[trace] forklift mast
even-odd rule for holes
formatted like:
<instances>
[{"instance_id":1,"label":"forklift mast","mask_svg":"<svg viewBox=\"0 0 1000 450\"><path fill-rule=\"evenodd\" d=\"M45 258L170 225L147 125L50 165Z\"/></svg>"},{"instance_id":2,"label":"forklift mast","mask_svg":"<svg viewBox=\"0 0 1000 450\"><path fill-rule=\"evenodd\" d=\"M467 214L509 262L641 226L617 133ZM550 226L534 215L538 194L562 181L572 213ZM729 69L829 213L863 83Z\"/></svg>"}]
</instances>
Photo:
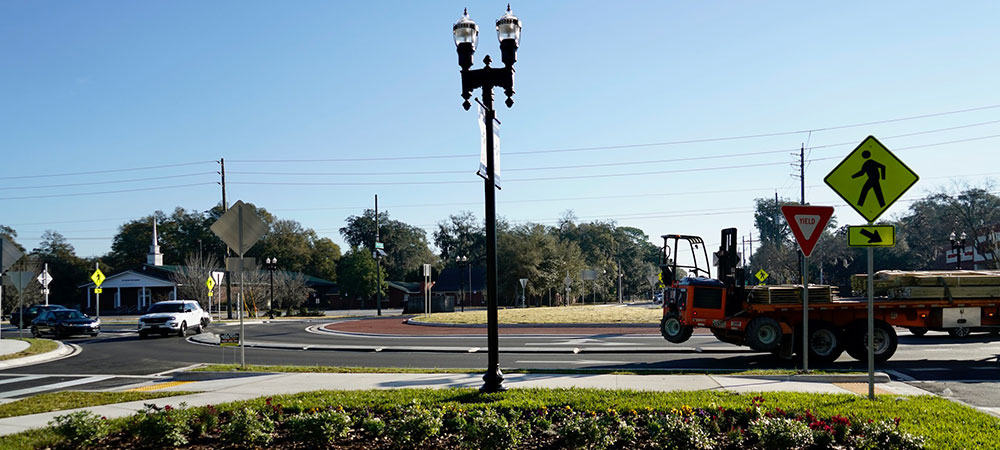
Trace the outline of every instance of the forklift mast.
<instances>
[{"instance_id":1,"label":"forklift mast","mask_svg":"<svg viewBox=\"0 0 1000 450\"><path fill-rule=\"evenodd\" d=\"M717 274L719 281L723 282L729 294L726 309L729 315L741 309L746 300L745 277L745 269L740 266L740 256L737 250L737 228L728 228L721 231L721 244L719 250L715 255L718 260Z\"/></svg>"}]
</instances>

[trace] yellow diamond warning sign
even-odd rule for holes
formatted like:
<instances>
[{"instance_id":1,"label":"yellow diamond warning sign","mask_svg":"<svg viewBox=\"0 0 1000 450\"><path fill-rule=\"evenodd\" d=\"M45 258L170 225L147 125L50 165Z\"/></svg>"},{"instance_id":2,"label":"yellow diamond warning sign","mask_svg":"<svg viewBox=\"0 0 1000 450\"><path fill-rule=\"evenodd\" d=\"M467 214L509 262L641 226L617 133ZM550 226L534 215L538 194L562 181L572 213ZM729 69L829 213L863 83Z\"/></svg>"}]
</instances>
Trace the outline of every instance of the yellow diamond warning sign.
<instances>
[{"instance_id":1,"label":"yellow diamond warning sign","mask_svg":"<svg viewBox=\"0 0 1000 450\"><path fill-rule=\"evenodd\" d=\"M103 282L106 278L102 271L98 267L90 278L95 284L99 289Z\"/></svg>"},{"instance_id":2,"label":"yellow diamond warning sign","mask_svg":"<svg viewBox=\"0 0 1000 450\"><path fill-rule=\"evenodd\" d=\"M919 180L918 176L873 136L869 136L824 178L825 182L853 208L867 220L872 223L880 216L914 184Z\"/></svg>"}]
</instances>

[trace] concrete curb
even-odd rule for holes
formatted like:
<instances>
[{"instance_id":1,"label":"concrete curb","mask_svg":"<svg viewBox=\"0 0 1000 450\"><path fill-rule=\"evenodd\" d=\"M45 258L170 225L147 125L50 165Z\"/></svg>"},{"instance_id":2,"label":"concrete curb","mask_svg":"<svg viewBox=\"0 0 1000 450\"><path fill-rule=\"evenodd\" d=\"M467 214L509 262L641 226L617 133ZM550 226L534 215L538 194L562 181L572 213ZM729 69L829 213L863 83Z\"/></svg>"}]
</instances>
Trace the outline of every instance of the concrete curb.
<instances>
[{"instance_id":1,"label":"concrete curb","mask_svg":"<svg viewBox=\"0 0 1000 450\"><path fill-rule=\"evenodd\" d=\"M749 378L763 380L804 382L825 383L868 383L868 374L809 374L779 375L741 375L735 374L726 376L742 378ZM875 372L874 377L874 383L889 383L891 379L888 374L880 372Z\"/></svg>"},{"instance_id":2,"label":"concrete curb","mask_svg":"<svg viewBox=\"0 0 1000 450\"><path fill-rule=\"evenodd\" d=\"M56 341L59 345L56 350L44 353L8 360L0 361L0 370L4 370L13 368L39 364L73 356L81 352L80 347L73 344L67 345L60 341Z\"/></svg>"},{"instance_id":3,"label":"concrete curb","mask_svg":"<svg viewBox=\"0 0 1000 450\"><path fill-rule=\"evenodd\" d=\"M620 324L608 323L581 323L577 324L557 323L551 324L499 324L498 328L639 328L643 329L648 328L658 328L658 324L634 323L624 323ZM486 328L487 324L451 324L443 323L423 322L410 318L405 321L407 324L419 326L438 327L461 328Z\"/></svg>"},{"instance_id":4,"label":"concrete curb","mask_svg":"<svg viewBox=\"0 0 1000 450\"><path fill-rule=\"evenodd\" d=\"M342 351L365 352L414 352L437 353L487 353L489 348L483 347L463 346L459 347L433 346L386 346L364 345L332 345L247 341L243 344L249 348L260 348L305 351ZM694 347L683 347L663 348L634 346L636 347L581 347L549 349L545 348L501 347L498 351L508 353L537 354L612 354L629 353L654 354L745 353L757 353L749 349L718 349ZM198 335L187 337L188 342L201 345L219 346L219 337L213 333L207 332Z\"/></svg>"}]
</instances>

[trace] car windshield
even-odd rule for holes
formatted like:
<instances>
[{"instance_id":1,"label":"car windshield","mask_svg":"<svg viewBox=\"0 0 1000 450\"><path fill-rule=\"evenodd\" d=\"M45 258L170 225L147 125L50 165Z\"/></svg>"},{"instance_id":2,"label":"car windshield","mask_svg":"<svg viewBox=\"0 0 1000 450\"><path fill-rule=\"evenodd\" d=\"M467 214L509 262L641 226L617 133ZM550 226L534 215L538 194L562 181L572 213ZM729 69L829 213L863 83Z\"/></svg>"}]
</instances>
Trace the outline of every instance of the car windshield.
<instances>
[{"instance_id":1,"label":"car windshield","mask_svg":"<svg viewBox=\"0 0 1000 450\"><path fill-rule=\"evenodd\" d=\"M81 319L85 317L81 312L74 310L57 310L50 313L57 319L63 320L70 319Z\"/></svg>"},{"instance_id":2,"label":"car windshield","mask_svg":"<svg viewBox=\"0 0 1000 450\"><path fill-rule=\"evenodd\" d=\"M148 311L148 313L165 313L184 312L184 304L180 303L158 303L153 305L152 305Z\"/></svg>"}]
</instances>

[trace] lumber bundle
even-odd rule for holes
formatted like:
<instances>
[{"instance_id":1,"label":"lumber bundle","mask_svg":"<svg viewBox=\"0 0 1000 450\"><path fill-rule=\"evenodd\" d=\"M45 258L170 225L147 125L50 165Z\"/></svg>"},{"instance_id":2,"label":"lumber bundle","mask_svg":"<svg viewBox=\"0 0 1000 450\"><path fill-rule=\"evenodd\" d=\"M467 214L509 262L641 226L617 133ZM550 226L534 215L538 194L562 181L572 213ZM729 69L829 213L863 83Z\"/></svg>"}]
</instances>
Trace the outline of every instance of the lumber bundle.
<instances>
[{"instance_id":1,"label":"lumber bundle","mask_svg":"<svg viewBox=\"0 0 1000 450\"><path fill-rule=\"evenodd\" d=\"M874 297L921 299L976 298L1000 298L1000 271L968 271L964 270L944 271L877 271L873 277ZM867 295L867 274L859 274L852 277L851 286L853 295L862 296Z\"/></svg>"},{"instance_id":2,"label":"lumber bundle","mask_svg":"<svg viewBox=\"0 0 1000 450\"><path fill-rule=\"evenodd\" d=\"M759 286L752 286L747 300L752 303L765 304L802 304L802 289L801 285L777 285ZM809 285L809 302L830 302L835 294L835 288L827 285Z\"/></svg>"}]
</instances>

